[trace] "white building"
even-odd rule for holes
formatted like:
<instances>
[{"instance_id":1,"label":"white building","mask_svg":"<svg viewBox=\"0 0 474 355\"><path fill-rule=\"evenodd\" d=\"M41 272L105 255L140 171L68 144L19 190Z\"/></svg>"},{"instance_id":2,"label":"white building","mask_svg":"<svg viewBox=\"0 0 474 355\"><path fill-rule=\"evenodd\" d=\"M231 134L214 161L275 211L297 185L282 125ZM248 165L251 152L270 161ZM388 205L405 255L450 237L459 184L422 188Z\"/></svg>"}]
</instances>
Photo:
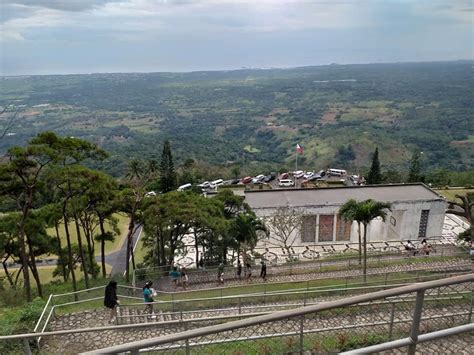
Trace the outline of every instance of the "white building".
<instances>
[{"instance_id":1,"label":"white building","mask_svg":"<svg viewBox=\"0 0 474 355\"><path fill-rule=\"evenodd\" d=\"M392 204L391 212L389 210L385 223L380 219L373 220L368 227L368 241L375 241L414 240L436 236L441 236L445 214L446 204L445 199L423 184L399 184L395 185L360 186L310 189L289 189L250 191L245 191L245 200L252 208L259 217L263 219L274 214L277 208L282 207L301 210L304 215L302 225L299 233L295 233L294 246L302 246L312 244L322 244L358 242L357 224L344 221L338 214L340 207L351 198L360 201L371 199L381 202L388 202Z\"/></svg>"}]
</instances>

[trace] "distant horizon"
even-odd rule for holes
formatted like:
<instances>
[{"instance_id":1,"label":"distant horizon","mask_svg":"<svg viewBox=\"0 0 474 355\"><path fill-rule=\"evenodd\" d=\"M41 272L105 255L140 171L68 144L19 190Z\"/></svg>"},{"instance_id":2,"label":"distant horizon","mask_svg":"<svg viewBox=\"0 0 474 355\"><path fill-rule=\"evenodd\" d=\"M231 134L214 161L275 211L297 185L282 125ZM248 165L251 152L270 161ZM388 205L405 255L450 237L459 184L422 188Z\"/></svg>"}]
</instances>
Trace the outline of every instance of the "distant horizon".
<instances>
[{"instance_id":1,"label":"distant horizon","mask_svg":"<svg viewBox=\"0 0 474 355\"><path fill-rule=\"evenodd\" d=\"M92 73L165 72L182 73L200 71L237 70L242 67L263 68L288 68L336 63L345 64L451 61L474 56L474 37L472 29L474 6L471 0L386 0L382 1L346 0L145 0L2 0L0 16L0 76L88 74Z\"/></svg>"},{"instance_id":2,"label":"distant horizon","mask_svg":"<svg viewBox=\"0 0 474 355\"><path fill-rule=\"evenodd\" d=\"M370 62L348 63L339 63L335 62L322 64L310 64L306 65L284 66L253 67L249 66L244 66L237 68L210 69L182 70L171 70L167 71L163 70L149 71L120 71L86 72L53 73L36 74L0 75L1 78L27 77L36 76L46 76L91 75L114 74L155 74L160 73L183 74L205 72L225 72L251 70L288 70L309 67L320 67L336 65L341 66L370 65L401 64L412 64L437 63L474 62L474 58L469 59L458 59L436 60L418 60L396 61Z\"/></svg>"}]
</instances>

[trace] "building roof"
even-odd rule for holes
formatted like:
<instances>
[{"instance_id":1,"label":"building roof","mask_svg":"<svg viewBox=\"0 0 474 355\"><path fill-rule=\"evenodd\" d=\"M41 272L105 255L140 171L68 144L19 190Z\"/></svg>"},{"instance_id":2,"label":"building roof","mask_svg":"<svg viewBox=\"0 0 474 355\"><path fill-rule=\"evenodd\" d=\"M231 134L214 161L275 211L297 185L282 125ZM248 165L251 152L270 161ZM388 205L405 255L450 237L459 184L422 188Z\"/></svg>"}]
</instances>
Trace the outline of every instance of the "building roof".
<instances>
[{"instance_id":1,"label":"building roof","mask_svg":"<svg viewBox=\"0 0 474 355\"><path fill-rule=\"evenodd\" d=\"M439 200L444 199L425 185L421 184L406 184L361 186L325 188L307 189L286 189L255 191L245 191L245 200L253 209L266 208L313 206L330 205L342 205L352 198L358 201L372 199L381 202L417 202Z\"/></svg>"}]
</instances>

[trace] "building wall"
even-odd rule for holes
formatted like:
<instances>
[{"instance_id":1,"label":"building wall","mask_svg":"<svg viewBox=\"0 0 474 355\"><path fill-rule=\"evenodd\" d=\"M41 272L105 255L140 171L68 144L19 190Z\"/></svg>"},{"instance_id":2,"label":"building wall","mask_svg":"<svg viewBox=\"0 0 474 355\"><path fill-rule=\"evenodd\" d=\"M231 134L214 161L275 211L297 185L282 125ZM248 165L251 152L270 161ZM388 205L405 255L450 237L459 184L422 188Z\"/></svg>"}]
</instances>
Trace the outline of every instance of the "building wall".
<instances>
[{"instance_id":1,"label":"building wall","mask_svg":"<svg viewBox=\"0 0 474 355\"><path fill-rule=\"evenodd\" d=\"M429 211L426 227L426 237L440 236L442 232L446 203L440 200L433 200L431 201L418 201L398 203L394 201L391 212L390 210L384 223L381 218L373 220L370 224L367 231L368 241L408 240L406 239L417 240L419 235L420 220L423 209ZM295 245L343 243L348 242L356 243L358 239L357 223L353 222L351 226L337 215L340 205L321 205L319 206L304 206L298 207L307 217L306 228L305 235L310 238L314 237L314 242L307 238L307 241L303 242L299 231L294 234ZM275 209L269 208L263 209L255 209L256 215L264 219L276 212ZM270 240L264 241L262 246L279 245L279 242L270 235ZM345 239L350 235L346 232L346 228L351 228L350 240ZM315 228L314 233L307 228ZM361 232L363 236L363 225L361 225Z\"/></svg>"}]
</instances>

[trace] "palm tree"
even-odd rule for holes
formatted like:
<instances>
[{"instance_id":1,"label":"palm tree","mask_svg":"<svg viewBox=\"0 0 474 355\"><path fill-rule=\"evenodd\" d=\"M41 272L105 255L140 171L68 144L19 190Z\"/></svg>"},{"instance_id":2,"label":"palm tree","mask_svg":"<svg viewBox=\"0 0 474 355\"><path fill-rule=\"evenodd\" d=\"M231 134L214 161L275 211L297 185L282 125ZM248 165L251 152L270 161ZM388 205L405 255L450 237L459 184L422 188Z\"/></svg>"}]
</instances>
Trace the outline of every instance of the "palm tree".
<instances>
[{"instance_id":1,"label":"palm tree","mask_svg":"<svg viewBox=\"0 0 474 355\"><path fill-rule=\"evenodd\" d=\"M240 253L241 246L244 246L244 260L245 258L245 253L247 245L251 250L256 245L258 238L258 232L261 231L268 233L267 229L264 223L259 219L252 213L239 213L234 219L230 228L230 233L235 239L237 243L238 249L238 256Z\"/></svg>"},{"instance_id":2,"label":"palm tree","mask_svg":"<svg viewBox=\"0 0 474 355\"><path fill-rule=\"evenodd\" d=\"M386 210L390 210L391 204L376 201L369 199L358 203L359 206L355 217L357 218L356 220L364 225L363 247L364 261L363 268L364 282L366 282L367 266L367 229L372 220L376 218L381 217L384 222L387 215Z\"/></svg>"},{"instance_id":3,"label":"palm tree","mask_svg":"<svg viewBox=\"0 0 474 355\"><path fill-rule=\"evenodd\" d=\"M358 227L358 231L359 261L359 265L363 264L362 263L362 251L361 228L361 221L357 214L358 214L359 210L359 203L354 199L350 199L341 207L339 211L339 215L346 221L351 221L349 222L357 221Z\"/></svg>"}]
</instances>

